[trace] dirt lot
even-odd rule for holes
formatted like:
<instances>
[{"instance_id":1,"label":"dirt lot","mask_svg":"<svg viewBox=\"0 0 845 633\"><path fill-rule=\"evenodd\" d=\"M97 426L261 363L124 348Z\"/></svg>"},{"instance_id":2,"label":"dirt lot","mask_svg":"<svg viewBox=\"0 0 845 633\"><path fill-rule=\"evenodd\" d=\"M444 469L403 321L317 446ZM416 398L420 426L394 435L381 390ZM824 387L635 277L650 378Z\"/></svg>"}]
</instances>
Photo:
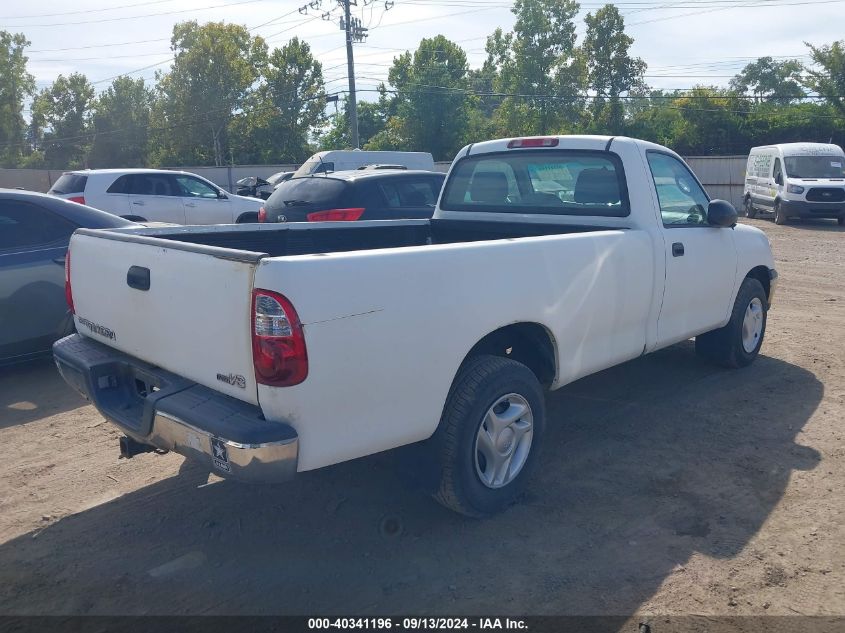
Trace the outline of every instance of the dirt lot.
<instances>
[{"instance_id":1,"label":"dirt lot","mask_svg":"<svg viewBox=\"0 0 845 633\"><path fill-rule=\"evenodd\" d=\"M211 478L173 454L118 460L118 433L62 382L49 362L0 371L0 614L462 613L571 614L845 614L845 430L845 231L828 221L777 226L768 221L752 220L771 236L782 281L760 359L746 370L726 371L701 363L688 342L578 382L549 396L550 430L541 468L523 504L483 523L458 517L398 483L387 454L304 475L288 485L252 487ZM386 517L401 529L383 530Z\"/></svg>"}]
</instances>

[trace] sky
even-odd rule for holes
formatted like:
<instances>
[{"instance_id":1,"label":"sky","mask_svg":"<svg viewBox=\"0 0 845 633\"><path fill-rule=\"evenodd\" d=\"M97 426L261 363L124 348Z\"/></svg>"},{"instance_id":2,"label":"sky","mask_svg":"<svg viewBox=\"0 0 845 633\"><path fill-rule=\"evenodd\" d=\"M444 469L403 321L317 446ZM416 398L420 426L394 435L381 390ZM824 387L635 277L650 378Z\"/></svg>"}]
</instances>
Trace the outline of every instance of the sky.
<instances>
[{"instance_id":1,"label":"sky","mask_svg":"<svg viewBox=\"0 0 845 633\"><path fill-rule=\"evenodd\" d=\"M294 35L306 40L323 66L327 92L347 90L344 36L337 22L341 12L336 0L310 0L314 8L299 12L305 0L73 0L31 0L0 3L0 29L24 33L32 45L27 49L29 72L35 76L39 89L50 84L60 73L82 72L102 91L120 73L153 80L156 70L166 70L170 59L169 40L174 23L186 20L232 22L246 25L253 34L264 37L271 48L282 45ZM747 63L761 56L795 57L808 62L806 40L818 45L841 39L845 0L619 0L628 33L635 41L631 52L647 62L646 83L659 89L687 88L697 84L723 85ZM406 50L414 50L421 38L442 34L465 48L471 68L482 65L485 39L497 26L510 31L515 20L507 0L358 0L352 11L370 31L366 42L355 45L356 81L362 100L375 100L375 86L386 77L393 57ZM577 19L579 43L583 37L583 16L604 4L597 0L581 0L582 10ZM327 12L332 21L322 19Z\"/></svg>"}]
</instances>

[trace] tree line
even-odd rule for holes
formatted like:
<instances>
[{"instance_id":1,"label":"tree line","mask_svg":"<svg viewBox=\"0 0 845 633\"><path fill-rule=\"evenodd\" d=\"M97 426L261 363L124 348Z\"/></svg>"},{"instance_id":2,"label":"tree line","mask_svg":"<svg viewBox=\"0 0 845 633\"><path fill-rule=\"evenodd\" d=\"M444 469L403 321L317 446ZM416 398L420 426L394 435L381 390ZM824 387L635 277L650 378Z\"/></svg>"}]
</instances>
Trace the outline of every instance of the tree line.
<instances>
[{"instance_id":1,"label":"tree line","mask_svg":"<svg viewBox=\"0 0 845 633\"><path fill-rule=\"evenodd\" d=\"M845 40L827 45L807 45L812 64L806 66L798 60L763 57L745 66L726 87L703 85L673 92L650 88L645 81L646 63L629 52L634 41L625 31L623 17L612 3L585 16L585 35L579 43L574 22L581 7L575 0L515 0L513 31L498 29L486 39L486 58L480 68L470 68L465 50L442 35L422 39L417 49L395 56L386 80L357 104L361 148L429 151L439 160L449 160L463 144L495 137L571 133L628 135L659 142L687 155L740 154L755 145L803 140L845 142ZM343 99L334 115L327 114L327 91L322 67L307 43L296 37L272 51L261 37L236 24L185 22L174 25L171 41L173 60L169 70L157 72L152 84L125 75L114 78L100 94L83 73L62 75L40 92L27 68L27 37L0 30L0 167L56 168L298 163L317 149L337 149L350 147L347 104Z\"/></svg>"}]
</instances>

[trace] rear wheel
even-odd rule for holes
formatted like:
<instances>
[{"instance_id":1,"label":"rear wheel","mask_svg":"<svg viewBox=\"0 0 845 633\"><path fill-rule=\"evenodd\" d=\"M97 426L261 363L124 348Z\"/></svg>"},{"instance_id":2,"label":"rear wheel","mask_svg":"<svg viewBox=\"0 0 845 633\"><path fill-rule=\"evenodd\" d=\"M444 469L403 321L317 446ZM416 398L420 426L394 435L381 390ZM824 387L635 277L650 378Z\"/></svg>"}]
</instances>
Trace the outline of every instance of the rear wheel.
<instances>
[{"instance_id":1,"label":"rear wheel","mask_svg":"<svg viewBox=\"0 0 845 633\"><path fill-rule=\"evenodd\" d=\"M756 218L757 212L752 203L750 196L745 198L744 204L745 216L749 218Z\"/></svg>"},{"instance_id":2,"label":"rear wheel","mask_svg":"<svg viewBox=\"0 0 845 633\"><path fill-rule=\"evenodd\" d=\"M430 441L431 458L438 462L439 480L433 495L437 501L456 512L473 517L484 517L500 511L515 502L529 476L536 459L545 426L545 414L542 387L533 372L524 365L508 358L484 355L469 360L460 371L450 392L439 427Z\"/></svg>"},{"instance_id":3,"label":"rear wheel","mask_svg":"<svg viewBox=\"0 0 845 633\"><path fill-rule=\"evenodd\" d=\"M787 218L783 210L781 202L782 201L776 200L774 206L774 222L778 225L782 225L787 223Z\"/></svg>"},{"instance_id":4,"label":"rear wheel","mask_svg":"<svg viewBox=\"0 0 845 633\"><path fill-rule=\"evenodd\" d=\"M749 277L743 281L737 296L730 320L725 327L695 337L695 351L701 356L723 366L734 368L747 366L757 357L764 338L767 318L767 306L768 300L764 289L760 281Z\"/></svg>"}]
</instances>

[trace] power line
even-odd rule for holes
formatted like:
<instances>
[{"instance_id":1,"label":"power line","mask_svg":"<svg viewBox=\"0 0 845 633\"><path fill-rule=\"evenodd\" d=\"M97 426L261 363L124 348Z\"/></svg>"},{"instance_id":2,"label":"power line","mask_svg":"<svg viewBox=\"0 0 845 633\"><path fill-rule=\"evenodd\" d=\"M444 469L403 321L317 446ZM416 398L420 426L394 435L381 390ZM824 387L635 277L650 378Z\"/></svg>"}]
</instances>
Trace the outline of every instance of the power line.
<instances>
[{"instance_id":1,"label":"power line","mask_svg":"<svg viewBox=\"0 0 845 633\"><path fill-rule=\"evenodd\" d=\"M47 17L56 17L66 15L71 15L96 13L140 6L147 6L166 3L175 1L173 0L152 0L150 1L142 2L131 4L107 7L107 8L79 10L44 14L35 14L19 16L1 16L0 20L6 20L25 19Z\"/></svg>"},{"instance_id":2,"label":"power line","mask_svg":"<svg viewBox=\"0 0 845 633\"><path fill-rule=\"evenodd\" d=\"M263 0L238 0L233 2L189 9L184 9L164 12L143 14L130 16L126 16L71 22L64 22L41 24L21 24L15 25L11 28L36 28L62 26L68 26L101 23L139 19L168 15L197 12L206 10L236 6L265 1Z\"/></svg>"}]
</instances>

